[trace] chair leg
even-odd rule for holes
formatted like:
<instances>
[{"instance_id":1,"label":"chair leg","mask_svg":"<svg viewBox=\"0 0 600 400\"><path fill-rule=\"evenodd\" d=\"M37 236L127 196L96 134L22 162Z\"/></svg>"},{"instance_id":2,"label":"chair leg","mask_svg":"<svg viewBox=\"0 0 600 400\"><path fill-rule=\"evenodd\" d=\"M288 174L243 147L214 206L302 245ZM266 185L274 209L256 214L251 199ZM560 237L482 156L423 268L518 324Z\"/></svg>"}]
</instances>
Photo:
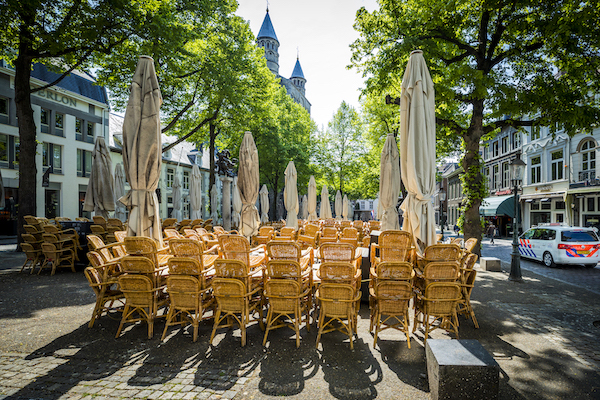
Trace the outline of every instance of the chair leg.
<instances>
[{"instance_id":1,"label":"chair leg","mask_svg":"<svg viewBox=\"0 0 600 400\"><path fill-rule=\"evenodd\" d=\"M88 327L91 328L92 328L95 322L95 321L99 316L99 312L101 309L103 304L102 303L102 297L98 297L96 302L95 307L93 311L92 317L89 323Z\"/></svg>"},{"instance_id":2,"label":"chair leg","mask_svg":"<svg viewBox=\"0 0 600 400\"><path fill-rule=\"evenodd\" d=\"M172 321L174 312L174 307L170 307L166 318L165 325L161 339L161 341L164 341L169 325Z\"/></svg>"},{"instance_id":3,"label":"chair leg","mask_svg":"<svg viewBox=\"0 0 600 400\"><path fill-rule=\"evenodd\" d=\"M267 341L268 334L270 330L272 324L272 320L271 322L273 311L272 313L272 308L269 308L267 312L267 319L264 337L263 340L263 346L265 346Z\"/></svg>"},{"instance_id":4,"label":"chair leg","mask_svg":"<svg viewBox=\"0 0 600 400\"><path fill-rule=\"evenodd\" d=\"M216 330L220 321L220 316L221 312L220 308L217 308L216 314L214 318L213 330L212 331L210 339L211 346L216 333Z\"/></svg>"},{"instance_id":5,"label":"chair leg","mask_svg":"<svg viewBox=\"0 0 600 400\"><path fill-rule=\"evenodd\" d=\"M318 350L318 343L319 345L320 340L323 330L325 324L324 323L324 319L323 310L321 309L318 321L318 333L316 341L316 347Z\"/></svg>"},{"instance_id":6,"label":"chair leg","mask_svg":"<svg viewBox=\"0 0 600 400\"><path fill-rule=\"evenodd\" d=\"M123 327L125 320L126 320L129 313L129 310L130 306L126 304L124 308L122 318L117 332L115 338L119 338L119 336Z\"/></svg>"}]
</instances>

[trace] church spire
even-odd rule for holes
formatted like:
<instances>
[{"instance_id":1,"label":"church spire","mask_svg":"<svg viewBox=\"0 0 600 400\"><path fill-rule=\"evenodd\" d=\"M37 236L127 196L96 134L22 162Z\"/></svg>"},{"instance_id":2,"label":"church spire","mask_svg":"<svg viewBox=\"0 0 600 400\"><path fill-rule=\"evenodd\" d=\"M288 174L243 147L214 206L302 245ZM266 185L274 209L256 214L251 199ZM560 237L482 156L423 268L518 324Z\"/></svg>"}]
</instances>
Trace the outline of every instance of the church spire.
<instances>
[{"instance_id":1,"label":"church spire","mask_svg":"<svg viewBox=\"0 0 600 400\"><path fill-rule=\"evenodd\" d=\"M267 12L257 37L257 45L264 49L268 68L276 75L279 75L279 64L278 62L279 58L278 49L280 44L274 30L269 14L268 5L267 6Z\"/></svg>"},{"instance_id":2,"label":"church spire","mask_svg":"<svg viewBox=\"0 0 600 400\"><path fill-rule=\"evenodd\" d=\"M303 73L301 65L299 59L299 54L291 76L290 79L292 82L298 89L304 96L305 94L305 86L306 80Z\"/></svg>"}]
</instances>

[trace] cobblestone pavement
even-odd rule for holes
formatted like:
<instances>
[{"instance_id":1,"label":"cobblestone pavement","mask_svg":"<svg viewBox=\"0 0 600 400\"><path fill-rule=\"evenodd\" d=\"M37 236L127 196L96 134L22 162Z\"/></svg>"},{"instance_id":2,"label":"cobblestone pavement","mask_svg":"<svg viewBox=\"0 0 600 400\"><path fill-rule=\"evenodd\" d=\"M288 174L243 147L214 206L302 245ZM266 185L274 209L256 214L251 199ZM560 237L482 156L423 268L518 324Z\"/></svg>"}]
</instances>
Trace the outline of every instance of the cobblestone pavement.
<instances>
[{"instance_id":1,"label":"cobblestone pavement","mask_svg":"<svg viewBox=\"0 0 600 400\"><path fill-rule=\"evenodd\" d=\"M367 304L362 306L354 351L350 350L348 341L336 333L324 335L319 349L315 348L316 328L301 331L301 346L297 350L291 331L278 330L270 334L268 347L261 346L263 332L256 325L248 329L248 345L241 349L239 330L221 330L212 346L208 343L211 327L210 321L200 324L199 340L193 344L190 330L171 329L165 341L160 342L164 322L156 322L154 337L148 341L146 326L128 327L119 339L113 338L119 322L114 316L102 317L91 330L86 326L93 307L94 296L82 274L62 271L53 276L18 274L22 255L0 253L0 327L0 398L66 399L71 398L107 399L128 398L172 399L270 399L283 396L295 399L429 399L422 332L412 335L410 350L400 333L387 331L382 334L375 349L372 345ZM479 272L472 302L481 328L474 329L472 322L461 318L460 339L478 339L501 366L500 399L600 399L600 326L596 327L593 321L600 321L600 309L595 293L524 270L524 283L514 283L507 280L508 263L503 263L503 273ZM431 337L445 339L451 336L438 330Z\"/></svg>"}]
</instances>

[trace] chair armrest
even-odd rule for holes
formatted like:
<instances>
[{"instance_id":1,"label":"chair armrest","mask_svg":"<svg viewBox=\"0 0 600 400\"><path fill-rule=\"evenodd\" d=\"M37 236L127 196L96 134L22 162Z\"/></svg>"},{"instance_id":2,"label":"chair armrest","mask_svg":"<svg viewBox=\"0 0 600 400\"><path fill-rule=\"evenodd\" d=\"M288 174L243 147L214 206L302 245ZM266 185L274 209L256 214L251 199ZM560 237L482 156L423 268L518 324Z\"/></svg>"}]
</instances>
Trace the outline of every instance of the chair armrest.
<instances>
[{"instance_id":1,"label":"chair armrest","mask_svg":"<svg viewBox=\"0 0 600 400\"><path fill-rule=\"evenodd\" d=\"M250 249L250 252L253 252L261 250L265 252L266 255L266 246L265 244L261 244L255 247Z\"/></svg>"},{"instance_id":2,"label":"chair armrest","mask_svg":"<svg viewBox=\"0 0 600 400\"><path fill-rule=\"evenodd\" d=\"M206 255L213 255L217 254L218 255L220 253L219 246L217 243L216 245L214 245L210 248L204 251L203 254Z\"/></svg>"}]
</instances>

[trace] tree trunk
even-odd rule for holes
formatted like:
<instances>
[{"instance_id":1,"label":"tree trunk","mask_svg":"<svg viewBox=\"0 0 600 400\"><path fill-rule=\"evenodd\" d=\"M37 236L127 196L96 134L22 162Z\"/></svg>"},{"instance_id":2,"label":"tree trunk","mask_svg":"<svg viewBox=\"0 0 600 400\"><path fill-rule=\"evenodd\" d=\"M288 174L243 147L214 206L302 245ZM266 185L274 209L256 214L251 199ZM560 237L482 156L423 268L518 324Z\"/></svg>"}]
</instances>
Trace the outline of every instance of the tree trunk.
<instances>
[{"instance_id":1,"label":"tree trunk","mask_svg":"<svg viewBox=\"0 0 600 400\"><path fill-rule=\"evenodd\" d=\"M483 100L476 100L473 104L473 112L470 126L466 134L463 138L465 141L465 154L462 160L462 167L465 175L464 178L465 192L468 203L465 210L463 230L465 239L470 238L476 238L481 241L483 234L483 230L479 210L481 203L486 194L486 190L484 180L481 171L481 158L479 154L479 148L480 142L483 132L483 118L484 104ZM480 244L474 250L475 253L480 254Z\"/></svg>"},{"instance_id":2,"label":"tree trunk","mask_svg":"<svg viewBox=\"0 0 600 400\"><path fill-rule=\"evenodd\" d=\"M212 196L210 196L210 192L212 188L216 181L215 170L215 140L217 135L216 128L214 124L210 123L209 126L209 131L210 143L209 147L210 157L210 162L209 166L210 170L209 179L209 195L210 211L212 214L213 208L217 206L212 204Z\"/></svg>"},{"instance_id":3,"label":"tree trunk","mask_svg":"<svg viewBox=\"0 0 600 400\"><path fill-rule=\"evenodd\" d=\"M19 178L18 231L18 239L21 243L21 234L23 233L24 215L36 215L36 184L37 170L35 161L36 151L36 128L30 96L30 79L32 60L30 56L31 38L27 28L22 28L20 34L19 53L15 63L15 101L19 132L20 142L19 167Z\"/></svg>"}]
</instances>

